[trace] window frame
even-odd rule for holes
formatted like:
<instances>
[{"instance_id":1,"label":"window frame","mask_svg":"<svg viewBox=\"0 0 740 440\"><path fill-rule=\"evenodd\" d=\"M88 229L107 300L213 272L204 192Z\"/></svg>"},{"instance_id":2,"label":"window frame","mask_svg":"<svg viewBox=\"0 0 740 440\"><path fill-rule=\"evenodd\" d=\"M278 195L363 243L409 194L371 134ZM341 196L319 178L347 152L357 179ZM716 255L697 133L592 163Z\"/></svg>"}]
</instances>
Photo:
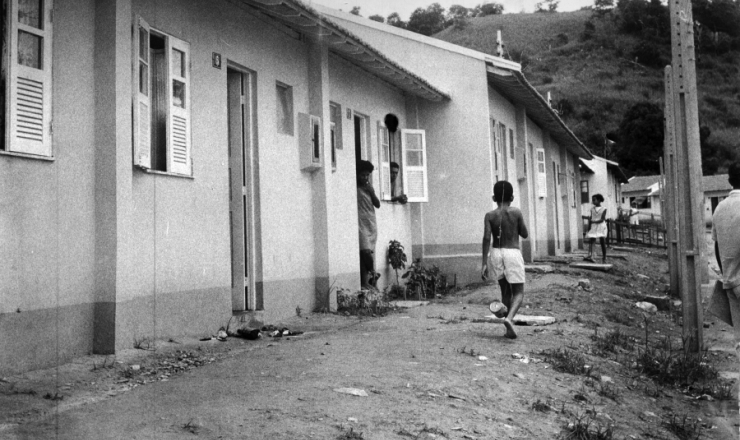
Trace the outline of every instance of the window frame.
<instances>
[{"instance_id":1,"label":"window frame","mask_svg":"<svg viewBox=\"0 0 740 440\"><path fill-rule=\"evenodd\" d=\"M587 180L581 180L580 185L581 200L581 204L586 204L590 203L590 192L589 181ZM586 191L584 193L584 182Z\"/></svg>"},{"instance_id":2,"label":"window frame","mask_svg":"<svg viewBox=\"0 0 740 440\"><path fill-rule=\"evenodd\" d=\"M426 138L426 132L422 129L401 129L401 144L402 158L401 169L404 187L403 191L407 197L407 201L411 203L416 202L429 202L428 172L428 164ZM410 175L412 173L421 173L422 195L412 194ZM420 135L420 142L422 148L413 150L408 147L407 135ZM420 151L420 156L422 161L422 165L418 166L409 165L408 154L411 151Z\"/></svg>"},{"instance_id":3,"label":"window frame","mask_svg":"<svg viewBox=\"0 0 740 440\"><path fill-rule=\"evenodd\" d=\"M54 160L52 136L52 111L53 83L52 79L53 57L53 25L52 20L53 0L43 0L40 11L41 17L40 28L21 23L18 19L19 4L17 0L7 0L6 23L6 52L2 62L6 68L5 89L4 141L4 145L0 145L0 154L47 160ZM40 68L19 63L19 35L20 31L41 39L39 59ZM24 108L29 109L29 104L35 107L23 112L19 103L22 95L25 103Z\"/></svg>"},{"instance_id":4,"label":"window frame","mask_svg":"<svg viewBox=\"0 0 740 440\"><path fill-rule=\"evenodd\" d=\"M134 23L132 64L133 126L133 165L149 173L160 174L191 178L193 174L192 143L192 69L190 43L161 30L152 28L143 17L137 16ZM164 133L158 134L165 137L165 170L156 169L152 161L154 150L160 147L151 143L153 132L159 124L153 124L155 82L163 81L165 85L163 92L165 96L158 97L157 102L166 109ZM153 35L164 40L163 78L153 76L153 60L151 56L151 39ZM146 93L142 93L142 49L146 49ZM182 54L181 73L175 74L172 54L176 51ZM179 105L174 99L175 89L174 82L182 83L183 98ZM142 46L142 29L146 31L145 35L148 41Z\"/></svg>"},{"instance_id":5,"label":"window frame","mask_svg":"<svg viewBox=\"0 0 740 440\"><path fill-rule=\"evenodd\" d=\"M295 119L294 104L293 87L280 81L276 81L276 129L278 134L282 135L291 136L295 136ZM283 100L281 98L285 97L285 109L282 109Z\"/></svg>"}]
</instances>

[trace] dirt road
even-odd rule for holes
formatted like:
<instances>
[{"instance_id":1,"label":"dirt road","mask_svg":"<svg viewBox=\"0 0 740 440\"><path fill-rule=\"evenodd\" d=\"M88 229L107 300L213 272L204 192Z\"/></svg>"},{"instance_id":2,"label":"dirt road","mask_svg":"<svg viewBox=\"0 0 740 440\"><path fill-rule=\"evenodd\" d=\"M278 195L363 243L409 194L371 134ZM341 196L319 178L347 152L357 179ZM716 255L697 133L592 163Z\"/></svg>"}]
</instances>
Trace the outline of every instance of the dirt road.
<instances>
[{"instance_id":1,"label":"dirt road","mask_svg":"<svg viewBox=\"0 0 740 440\"><path fill-rule=\"evenodd\" d=\"M379 439L562 439L589 422L591 430L611 430L614 438L644 438L675 439L680 426L711 439L736 439L739 427L737 381L659 383L638 357L647 333L650 344L665 346L660 339L668 335L678 353L681 329L667 311L644 315L634 304L641 294L662 292L667 261L659 255L636 251L616 260L612 273L577 271L556 263L552 274L529 274L522 314L555 316L557 323L539 327L519 327L517 340L504 339L502 326L484 321L489 301L500 296L496 286L474 286L425 306L395 311L385 316L366 317L320 314L294 318L280 325L306 333L291 337L199 342L195 340L159 341L156 352L130 349L115 359L92 355L55 369L6 378L0 384L0 438L7 439ZM707 315L705 334L709 365L721 372L737 371L728 327ZM607 335L617 328L632 346L617 347L614 353L599 349L593 335ZM557 370L552 349L564 349L576 365L576 375ZM576 287L579 279L589 279L591 291ZM365 397L345 393L353 389L364 391Z\"/></svg>"}]
</instances>

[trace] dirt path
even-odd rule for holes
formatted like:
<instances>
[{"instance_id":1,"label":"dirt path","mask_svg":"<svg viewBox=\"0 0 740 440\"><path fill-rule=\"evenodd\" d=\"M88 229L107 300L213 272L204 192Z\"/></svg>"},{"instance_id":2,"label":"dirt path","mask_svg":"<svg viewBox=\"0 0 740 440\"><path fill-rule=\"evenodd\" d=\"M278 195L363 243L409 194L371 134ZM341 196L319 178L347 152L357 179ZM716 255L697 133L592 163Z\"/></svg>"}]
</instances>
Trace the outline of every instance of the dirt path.
<instances>
[{"instance_id":1,"label":"dirt path","mask_svg":"<svg viewBox=\"0 0 740 440\"><path fill-rule=\"evenodd\" d=\"M557 273L529 276L523 314L556 316L558 323L541 327L518 327L519 339L503 339L503 326L482 322L489 302L500 294L494 286L477 286L428 305L373 318L320 314L295 318L283 325L307 332L300 336L252 341L231 338L226 342L161 342L156 353L133 349L103 363L103 356L86 357L59 368L59 381L54 379L55 369L6 378L0 384L0 439L177 439L181 438L226 439L502 439L511 438L544 439L566 437L569 424L575 430L589 419L592 428L612 426L614 438L681 438L670 432L685 414L707 439L736 439L740 423L737 400L718 400L701 384L658 385L646 372L632 366L634 352L627 348L610 355L595 350L592 336L618 328L641 346L647 333L651 342L667 335L680 345L680 329L664 311L644 318L634 304L639 293L661 291L666 259L639 251L617 262L612 274L569 270L565 265L554 265ZM709 363L722 372L737 368L727 327L707 316L710 326L705 331ZM563 348L584 356L578 375L555 371L554 363L543 350ZM366 398L334 391L343 387L366 391ZM589 278L592 291L576 288L578 279ZM737 380L733 381L731 397L738 398ZM528 363L514 357L527 357Z\"/></svg>"}]
</instances>

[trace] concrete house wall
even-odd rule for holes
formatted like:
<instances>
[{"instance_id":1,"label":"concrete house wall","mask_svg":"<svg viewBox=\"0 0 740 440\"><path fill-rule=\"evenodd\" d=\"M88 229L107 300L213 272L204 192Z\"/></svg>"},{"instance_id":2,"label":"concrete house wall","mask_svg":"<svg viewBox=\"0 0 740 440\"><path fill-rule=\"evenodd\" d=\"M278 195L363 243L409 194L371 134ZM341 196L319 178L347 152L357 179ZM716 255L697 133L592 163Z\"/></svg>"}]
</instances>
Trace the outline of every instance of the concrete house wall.
<instances>
[{"instance_id":1,"label":"concrete house wall","mask_svg":"<svg viewBox=\"0 0 740 440\"><path fill-rule=\"evenodd\" d=\"M354 139L352 122L342 117L344 148L337 151L337 168L330 167L329 102L333 102L369 117L370 150L377 156L377 125L388 112L396 114L407 129L407 108L417 108L402 91L329 53L328 46L301 37L264 16L223 1L204 8L200 1L150 2L142 0L86 1L56 0L54 9L53 98L53 160L26 158L0 151L0 253L9 270L0 271L0 373L47 366L87 352L113 353L144 338L211 334L232 317L229 155L227 92L228 66L248 74L252 87L252 147L254 175L255 286L261 297L258 318L272 322L295 314L296 307L309 311L326 306L329 285L358 289L359 271ZM133 165L132 143L133 57L132 28L140 16L155 30L190 43L190 77L192 177L143 170ZM294 130L298 130L298 112L322 117L324 169L314 172L301 171L298 135L277 134L276 82L292 87ZM387 283L390 277L383 253L391 237L411 245L411 207L384 202L378 213L380 265ZM222 68L212 66L213 53L221 54ZM425 126L415 118L413 127Z\"/></svg>"},{"instance_id":2,"label":"concrete house wall","mask_svg":"<svg viewBox=\"0 0 740 440\"><path fill-rule=\"evenodd\" d=\"M55 4L52 107L54 125L53 160L34 159L0 153L0 259L4 261L0 276L0 370L25 370L38 365L47 365L58 355L64 358L89 352L92 348L93 317L95 297L95 213L96 161L95 98L96 78L94 61L96 20L94 1L57 0Z\"/></svg>"}]
</instances>

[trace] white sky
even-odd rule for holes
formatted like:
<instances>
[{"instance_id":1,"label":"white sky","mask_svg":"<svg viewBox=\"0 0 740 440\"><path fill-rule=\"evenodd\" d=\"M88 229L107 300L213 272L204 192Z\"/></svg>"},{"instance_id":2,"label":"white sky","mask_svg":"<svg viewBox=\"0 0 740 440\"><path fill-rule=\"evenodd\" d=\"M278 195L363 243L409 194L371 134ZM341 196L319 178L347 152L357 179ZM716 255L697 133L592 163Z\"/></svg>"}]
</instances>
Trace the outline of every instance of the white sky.
<instances>
[{"instance_id":1,"label":"white sky","mask_svg":"<svg viewBox=\"0 0 740 440\"><path fill-rule=\"evenodd\" d=\"M377 14L386 17L393 12L397 12L405 22L411 14L417 7L425 8L429 5L436 2L446 9L455 4L471 8L479 4L489 2L490 0L376 0L303 0L307 4L317 3L332 8L349 12L353 6L360 6L361 16L366 17ZM534 12L535 4L541 0L495 0L493 1L504 4L504 13ZM573 11L585 6L593 5L593 0L560 0L558 11Z\"/></svg>"}]
</instances>

